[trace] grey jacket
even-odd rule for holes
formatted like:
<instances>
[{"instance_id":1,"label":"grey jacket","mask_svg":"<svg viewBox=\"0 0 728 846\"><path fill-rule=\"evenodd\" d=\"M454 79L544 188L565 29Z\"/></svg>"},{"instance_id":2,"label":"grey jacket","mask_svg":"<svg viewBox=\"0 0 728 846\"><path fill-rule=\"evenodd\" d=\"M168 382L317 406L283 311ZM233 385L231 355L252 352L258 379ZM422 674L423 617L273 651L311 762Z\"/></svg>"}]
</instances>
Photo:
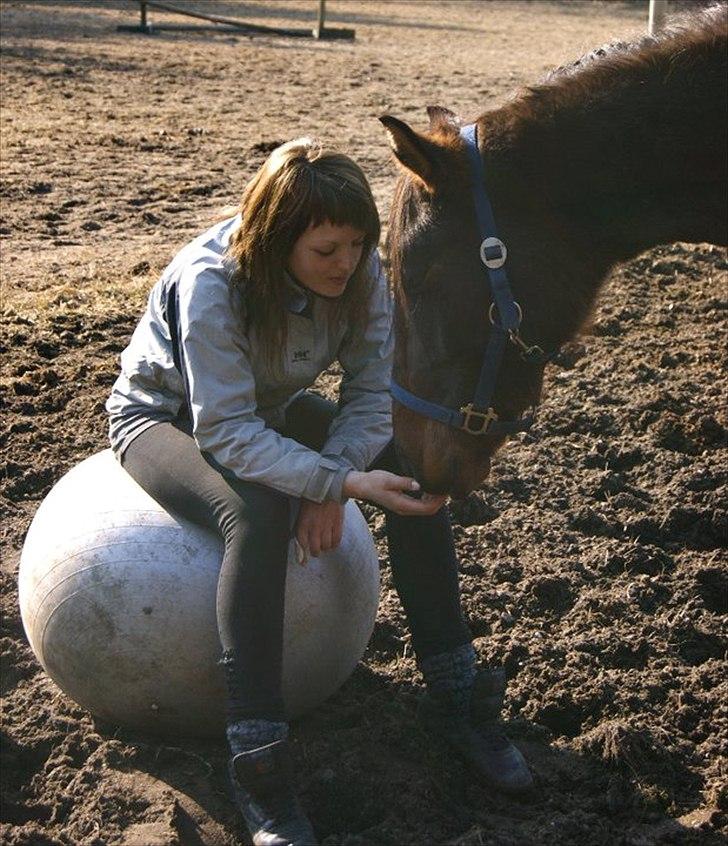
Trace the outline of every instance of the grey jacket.
<instances>
[{"instance_id":1,"label":"grey jacket","mask_svg":"<svg viewBox=\"0 0 728 846\"><path fill-rule=\"evenodd\" d=\"M238 217L223 221L181 249L150 293L147 308L121 358L121 373L105 406L110 415L110 444L119 457L134 438L156 422L174 420L187 402L195 439L201 451L241 479L263 484L292 496L315 500L343 500L342 485L350 469L364 470L391 439L391 403L389 392L393 343L390 294L377 252L371 258L376 281L370 303L368 326L361 332L350 334L346 325L333 326L326 313L331 305L288 280L288 343L281 376L274 376L259 353L254 330L246 331L240 312L233 309L229 280L234 265L225 252L232 232L239 223ZM337 359L344 370L339 399L340 409L320 454L278 433L285 423L285 407Z\"/></svg>"}]
</instances>

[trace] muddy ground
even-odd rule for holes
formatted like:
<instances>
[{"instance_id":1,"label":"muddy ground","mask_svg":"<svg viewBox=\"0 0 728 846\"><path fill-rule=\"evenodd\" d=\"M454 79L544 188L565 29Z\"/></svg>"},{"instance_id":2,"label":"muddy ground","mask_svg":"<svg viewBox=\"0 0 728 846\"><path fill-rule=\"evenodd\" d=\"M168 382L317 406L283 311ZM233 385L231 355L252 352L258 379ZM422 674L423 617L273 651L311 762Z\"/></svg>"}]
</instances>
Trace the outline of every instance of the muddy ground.
<instances>
[{"instance_id":1,"label":"muddy ground","mask_svg":"<svg viewBox=\"0 0 728 846\"><path fill-rule=\"evenodd\" d=\"M233 201L272 145L309 132L350 151L365 167L386 216L395 175L377 115L389 112L423 127L425 105L439 102L470 118L549 70L598 44L642 29L647 3L329 2L330 24L356 28L354 43L168 31L149 37L116 33L117 24L136 20L134 5L121 2L6 2L0 5L2 36L2 423L0 439L3 522L2 603L2 843L40 846L55 844L233 844L243 833L226 793L224 742L157 738L102 724L65 697L41 671L25 639L17 607L16 570L25 532L41 499L68 468L106 445L103 404L148 289L175 250ZM515 440L498 456L491 479L465 502L452 504L465 604L482 658L505 661L510 677L507 712L512 732L531 761L539 785L531 802L514 802L490 793L440 747L425 740L414 717L421 685L390 578L380 515L365 508L382 557L383 591L375 634L361 664L338 694L293 727L300 792L322 842L331 846L427 844L723 844L728 830L728 685L726 681L726 504L725 253L707 245L673 245L656 248L613 274L590 329L550 373L538 430ZM263 24L310 25L316 7L310 0L194 4Z\"/></svg>"}]
</instances>

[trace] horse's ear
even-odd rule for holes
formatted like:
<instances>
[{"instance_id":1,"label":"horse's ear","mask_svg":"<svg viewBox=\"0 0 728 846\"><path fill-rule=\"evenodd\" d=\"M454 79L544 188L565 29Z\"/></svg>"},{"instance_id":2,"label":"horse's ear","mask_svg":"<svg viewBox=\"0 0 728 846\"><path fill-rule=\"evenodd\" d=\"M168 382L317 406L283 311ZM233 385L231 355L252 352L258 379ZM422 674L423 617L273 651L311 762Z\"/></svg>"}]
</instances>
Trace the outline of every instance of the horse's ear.
<instances>
[{"instance_id":1,"label":"horse's ear","mask_svg":"<svg viewBox=\"0 0 728 846\"><path fill-rule=\"evenodd\" d=\"M403 166L417 177L428 191L433 192L435 187L435 178L437 169L438 147L427 139L417 133L401 120L388 115L379 118L387 130L390 145L396 157Z\"/></svg>"},{"instance_id":2,"label":"horse's ear","mask_svg":"<svg viewBox=\"0 0 728 846\"><path fill-rule=\"evenodd\" d=\"M430 121L430 131L441 130L459 131L461 123L460 119L450 110L441 106L428 106L427 111Z\"/></svg>"}]
</instances>

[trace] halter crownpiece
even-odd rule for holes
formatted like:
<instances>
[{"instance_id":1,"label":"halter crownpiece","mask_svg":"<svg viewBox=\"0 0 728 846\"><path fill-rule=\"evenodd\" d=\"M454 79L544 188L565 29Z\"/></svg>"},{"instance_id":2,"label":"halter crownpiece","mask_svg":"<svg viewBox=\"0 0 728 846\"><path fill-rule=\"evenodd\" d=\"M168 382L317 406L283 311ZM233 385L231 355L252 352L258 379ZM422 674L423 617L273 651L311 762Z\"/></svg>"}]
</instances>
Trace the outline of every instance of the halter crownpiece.
<instances>
[{"instance_id":1,"label":"halter crownpiece","mask_svg":"<svg viewBox=\"0 0 728 846\"><path fill-rule=\"evenodd\" d=\"M519 335L519 328L522 318L522 309L513 297L504 267L507 256L507 247L498 237L492 208L485 189L485 170L477 142L477 126L471 123L460 130L470 164L471 187L481 239L479 250L492 298L488 316L492 326L473 400L457 410L424 400L403 388L393 380L391 384L391 396L402 405L421 415L474 435L495 434L509 434L530 429L534 419L533 413L512 421L500 420L491 403L507 340L518 347L524 360L533 363L540 363L548 360L539 346L527 346Z\"/></svg>"}]
</instances>

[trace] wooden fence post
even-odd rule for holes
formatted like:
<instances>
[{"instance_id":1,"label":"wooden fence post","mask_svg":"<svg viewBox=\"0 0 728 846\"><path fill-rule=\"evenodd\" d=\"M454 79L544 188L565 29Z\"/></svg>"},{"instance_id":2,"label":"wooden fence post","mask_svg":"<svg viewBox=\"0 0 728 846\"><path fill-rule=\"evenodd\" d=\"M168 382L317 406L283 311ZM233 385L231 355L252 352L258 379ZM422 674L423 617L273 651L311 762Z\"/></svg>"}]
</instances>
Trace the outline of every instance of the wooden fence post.
<instances>
[{"instance_id":1,"label":"wooden fence post","mask_svg":"<svg viewBox=\"0 0 728 846\"><path fill-rule=\"evenodd\" d=\"M655 35L659 30L663 28L665 22L667 10L667 0L650 0L649 8L648 31L649 35Z\"/></svg>"},{"instance_id":2,"label":"wooden fence post","mask_svg":"<svg viewBox=\"0 0 728 846\"><path fill-rule=\"evenodd\" d=\"M318 39L324 37L325 21L325 6L326 0L319 0L318 15L317 25L314 31L314 37Z\"/></svg>"}]
</instances>

